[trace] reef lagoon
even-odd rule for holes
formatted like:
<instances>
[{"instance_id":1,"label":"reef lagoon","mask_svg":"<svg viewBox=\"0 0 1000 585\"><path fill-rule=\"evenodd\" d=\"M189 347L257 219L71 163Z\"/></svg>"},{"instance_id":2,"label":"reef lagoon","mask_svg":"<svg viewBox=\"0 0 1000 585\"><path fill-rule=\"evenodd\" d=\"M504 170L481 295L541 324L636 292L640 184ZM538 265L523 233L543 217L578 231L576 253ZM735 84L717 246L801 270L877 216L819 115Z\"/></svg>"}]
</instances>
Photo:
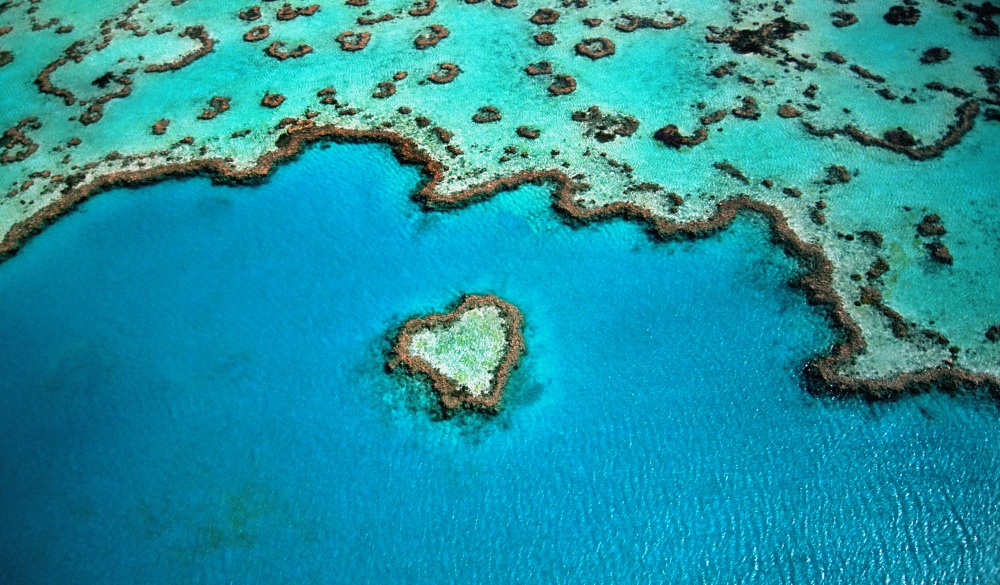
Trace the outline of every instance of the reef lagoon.
<instances>
[{"instance_id":1,"label":"reef lagoon","mask_svg":"<svg viewBox=\"0 0 1000 585\"><path fill-rule=\"evenodd\" d=\"M787 284L796 264L768 243L764 224L751 218L696 243L655 244L634 224L614 222L573 229L552 212L542 188L525 187L457 212L427 214L408 198L420 178L414 168L398 166L386 147L337 145L311 149L260 187L224 187L196 178L103 194L52 226L1 267L0 296L0 502L0 582L13 583L643 582L993 583L1000 570L1000 445L995 402L933 393L886 404L814 397L802 390L802 365L832 339L821 315ZM384 371L387 332L408 316L440 310L464 290L490 291L516 304L525 315L527 353L508 384L505 407L496 417L468 414L437 421L427 388Z\"/></svg>"}]
</instances>

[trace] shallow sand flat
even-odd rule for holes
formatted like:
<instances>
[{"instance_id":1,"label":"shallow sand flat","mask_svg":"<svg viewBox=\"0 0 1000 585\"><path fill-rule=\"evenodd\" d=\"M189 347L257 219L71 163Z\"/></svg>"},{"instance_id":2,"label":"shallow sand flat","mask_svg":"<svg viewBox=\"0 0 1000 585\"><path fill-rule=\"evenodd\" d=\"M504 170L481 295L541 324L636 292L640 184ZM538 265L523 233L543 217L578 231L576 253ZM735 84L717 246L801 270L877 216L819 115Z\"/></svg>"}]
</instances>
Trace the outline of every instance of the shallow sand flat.
<instances>
[{"instance_id":1,"label":"shallow sand flat","mask_svg":"<svg viewBox=\"0 0 1000 585\"><path fill-rule=\"evenodd\" d=\"M492 378L492 371L499 364L504 348L504 325L499 311L494 308L484 308L466 312L453 327L446 331L425 330L415 335L412 344L413 351L447 376L474 395L481 395L488 391Z\"/></svg>"}]
</instances>

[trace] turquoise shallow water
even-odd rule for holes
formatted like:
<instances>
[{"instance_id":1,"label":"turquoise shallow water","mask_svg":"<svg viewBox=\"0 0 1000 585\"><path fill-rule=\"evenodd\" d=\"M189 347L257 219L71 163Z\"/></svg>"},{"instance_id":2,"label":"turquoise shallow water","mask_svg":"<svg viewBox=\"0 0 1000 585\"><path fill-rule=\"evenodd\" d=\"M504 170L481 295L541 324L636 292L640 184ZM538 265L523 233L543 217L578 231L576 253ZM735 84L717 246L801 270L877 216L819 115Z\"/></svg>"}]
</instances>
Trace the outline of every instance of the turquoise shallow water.
<instances>
[{"instance_id":1,"label":"turquoise shallow water","mask_svg":"<svg viewBox=\"0 0 1000 585\"><path fill-rule=\"evenodd\" d=\"M406 197L419 178L381 147L337 146L312 149L262 187L218 187L201 178L103 194L56 224L0 268L0 574L0 583L333 583L348 582L995 583L1000 577L1000 446L995 405L933 394L886 405L816 400L802 390L800 367L832 339L823 322L785 282L794 270L754 221L742 221L718 237L691 244L653 245L636 227L621 223L571 230L549 210L546 190L527 187L453 214L424 214ZM504 412L495 419L432 420L416 386L383 373L385 334L410 315L442 309L461 292L493 292L518 305L526 316L529 353L513 378Z\"/></svg>"}]
</instances>

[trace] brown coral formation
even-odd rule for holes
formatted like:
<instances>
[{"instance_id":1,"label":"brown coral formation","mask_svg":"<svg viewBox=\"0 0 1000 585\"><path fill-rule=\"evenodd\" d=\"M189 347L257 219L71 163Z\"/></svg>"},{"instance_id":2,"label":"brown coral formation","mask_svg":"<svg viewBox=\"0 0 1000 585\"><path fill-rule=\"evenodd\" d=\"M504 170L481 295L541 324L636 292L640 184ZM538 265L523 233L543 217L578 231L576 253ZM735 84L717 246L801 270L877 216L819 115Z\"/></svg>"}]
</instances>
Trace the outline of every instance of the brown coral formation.
<instances>
[{"instance_id":1,"label":"brown coral formation","mask_svg":"<svg viewBox=\"0 0 1000 585\"><path fill-rule=\"evenodd\" d=\"M535 35L533 38L536 44L543 46L551 46L556 42L557 38L552 32L548 31L544 31Z\"/></svg>"},{"instance_id":2,"label":"brown coral formation","mask_svg":"<svg viewBox=\"0 0 1000 585\"><path fill-rule=\"evenodd\" d=\"M911 147L917 145L917 140L907 131L900 127L884 132L884 138L886 142L899 147Z\"/></svg>"},{"instance_id":3,"label":"brown coral formation","mask_svg":"<svg viewBox=\"0 0 1000 585\"><path fill-rule=\"evenodd\" d=\"M360 32L356 33L352 31L344 31L337 36L335 40L340 46L343 51L351 52L363 50L367 45L371 38L371 34L367 32Z\"/></svg>"},{"instance_id":4,"label":"brown coral formation","mask_svg":"<svg viewBox=\"0 0 1000 585\"><path fill-rule=\"evenodd\" d=\"M312 47L306 44L301 44L291 51L285 51L281 48L287 44L280 41L275 41L264 50L265 54L281 61L291 58L299 58L313 51Z\"/></svg>"},{"instance_id":5,"label":"brown coral formation","mask_svg":"<svg viewBox=\"0 0 1000 585\"><path fill-rule=\"evenodd\" d=\"M276 12L276 18L280 21L287 21L292 20L300 16L311 16L320 10L320 4L314 4L303 7L292 7L291 3L286 3Z\"/></svg>"},{"instance_id":6,"label":"brown coral formation","mask_svg":"<svg viewBox=\"0 0 1000 585\"><path fill-rule=\"evenodd\" d=\"M501 120L502 116L498 108L488 105L480 108L472 118L473 122L480 124L496 122Z\"/></svg>"},{"instance_id":7,"label":"brown coral formation","mask_svg":"<svg viewBox=\"0 0 1000 585\"><path fill-rule=\"evenodd\" d=\"M576 81L572 76L564 74L554 75L552 83L546 88L551 95L556 96L566 95L575 91L577 86Z\"/></svg>"},{"instance_id":8,"label":"brown coral formation","mask_svg":"<svg viewBox=\"0 0 1000 585\"><path fill-rule=\"evenodd\" d=\"M553 70L550 62L546 61L541 61L537 63L530 64L525 70L528 75L534 76L551 74Z\"/></svg>"},{"instance_id":9,"label":"brown coral formation","mask_svg":"<svg viewBox=\"0 0 1000 585\"><path fill-rule=\"evenodd\" d=\"M882 246L884 242L884 236L879 232L872 230L861 230L858 234L861 239L878 248Z\"/></svg>"},{"instance_id":10,"label":"brown coral formation","mask_svg":"<svg viewBox=\"0 0 1000 585\"><path fill-rule=\"evenodd\" d=\"M294 19L299 16L298 12L288 3L286 3L280 8L279 8L276 14L276 18L281 21L286 21Z\"/></svg>"},{"instance_id":11,"label":"brown coral formation","mask_svg":"<svg viewBox=\"0 0 1000 585\"><path fill-rule=\"evenodd\" d=\"M436 45L442 40L450 35L450 31L442 25L438 24L434 24L429 27L430 31L428 34L420 35L414 40L414 46L418 49L422 50Z\"/></svg>"},{"instance_id":12,"label":"brown coral formation","mask_svg":"<svg viewBox=\"0 0 1000 585\"><path fill-rule=\"evenodd\" d=\"M834 19L832 23L834 27L842 28L858 23L858 19L856 15L852 13L844 11L837 11L830 14Z\"/></svg>"},{"instance_id":13,"label":"brown coral formation","mask_svg":"<svg viewBox=\"0 0 1000 585\"><path fill-rule=\"evenodd\" d=\"M260 6L254 6L239 13L239 18L246 21L253 21L258 20L262 16Z\"/></svg>"},{"instance_id":14,"label":"brown coral formation","mask_svg":"<svg viewBox=\"0 0 1000 585\"><path fill-rule=\"evenodd\" d=\"M89 125L98 122L103 116L103 109L105 104L114 99L118 99L126 97L130 95L132 90L132 80L124 76L119 77L114 77L113 80L121 86L118 90L101 96L90 103L87 108L78 118L79 122L85 125Z\"/></svg>"},{"instance_id":15,"label":"brown coral formation","mask_svg":"<svg viewBox=\"0 0 1000 585\"><path fill-rule=\"evenodd\" d=\"M638 130L639 122L636 118L625 115L603 112L596 106L592 106L585 110L573 112L571 117L573 121L583 124L585 128L584 135L595 139L600 142L610 142L619 137L630 137Z\"/></svg>"},{"instance_id":16,"label":"brown coral formation","mask_svg":"<svg viewBox=\"0 0 1000 585\"><path fill-rule=\"evenodd\" d=\"M852 125L833 129L821 129L806 121L802 122L806 130L812 135L822 137L833 137L839 135L844 135L865 146L874 146L905 155L914 160L926 160L940 156L948 148L957 144L972 128L980 109L979 103L975 101L968 101L959 106L956 111L956 119L940 139L931 144L921 145L907 132L901 129L886 132L883 138L872 136Z\"/></svg>"},{"instance_id":17,"label":"brown coral formation","mask_svg":"<svg viewBox=\"0 0 1000 585\"><path fill-rule=\"evenodd\" d=\"M439 140L441 142L445 144L450 143L454 135L451 132L444 128L439 126L434 128L431 130Z\"/></svg>"},{"instance_id":18,"label":"brown coral formation","mask_svg":"<svg viewBox=\"0 0 1000 585\"><path fill-rule=\"evenodd\" d=\"M412 7L408 12L409 15L415 17L427 16L433 12L437 5L437 0L419 0L414 3Z\"/></svg>"},{"instance_id":19,"label":"brown coral formation","mask_svg":"<svg viewBox=\"0 0 1000 585\"><path fill-rule=\"evenodd\" d=\"M110 71L103 74L92 81L90 84L101 89L105 89L108 85L116 79L114 73Z\"/></svg>"},{"instance_id":20,"label":"brown coral formation","mask_svg":"<svg viewBox=\"0 0 1000 585\"><path fill-rule=\"evenodd\" d=\"M527 126L519 126L516 130L517 135L523 138L533 140L539 138L540 134L540 130L536 128L531 128Z\"/></svg>"},{"instance_id":21,"label":"brown coral formation","mask_svg":"<svg viewBox=\"0 0 1000 585\"><path fill-rule=\"evenodd\" d=\"M848 60L839 53L831 51L823 53L823 56L826 60L836 64L845 64Z\"/></svg>"},{"instance_id":22,"label":"brown coral formation","mask_svg":"<svg viewBox=\"0 0 1000 585\"><path fill-rule=\"evenodd\" d=\"M153 124L152 129L152 134L157 135L161 135L165 134L170 123L170 119L162 119Z\"/></svg>"},{"instance_id":23,"label":"brown coral formation","mask_svg":"<svg viewBox=\"0 0 1000 585\"><path fill-rule=\"evenodd\" d=\"M833 165L826 168L826 176L822 183L829 185L844 184L849 182L852 177L851 173L844 167L840 165Z\"/></svg>"},{"instance_id":24,"label":"brown coral formation","mask_svg":"<svg viewBox=\"0 0 1000 585\"><path fill-rule=\"evenodd\" d=\"M284 95L276 93L272 93L268 92L263 97L261 101L261 105L268 108L276 108L282 105L286 99Z\"/></svg>"},{"instance_id":25,"label":"brown coral formation","mask_svg":"<svg viewBox=\"0 0 1000 585\"><path fill-rule=\"evenodd\" d=\"M874 92L878 95L882 97L887 100L895 100L898 96L891 91L890 89L886 88L882 88Z\"/></svg>"},{"instance_id":26,"label":"brown coral formation","mask_svg":"<svg viewBox=\"0 0 1000 585\"><path fill-rule=\"evenodd\" d=\"M1000 69L989 66L979 65L973 69L982 76L986 84L990 86L997 85L1000 81Z\"/></svg>"},{"instance_id":27,"label":"brown coral formation","mask_svg":"<svg viewBox=\"0 0 1000 585\"><path fill-rule=\"evenodd\" d=\"M875 280L882 277L887 272L890 270L890 266L884 258L878 257L866 273L866 277L870 280Z\"/></svg>"},{"instance_id":28,"label":"brown coral formation","mask_svg":"<svg viewBox=\"0 0 1000 585\"><path fill-rule=\"evenodd\" d=\"M210 120L230 109L230 98L221 96L214 96L209 103L209 108L204 110L197 118L201 120Z\"/></svg>"},{"instance_id":29,"label":"brown coral formation","mask_svg":"<svg viewBox=\"0 0 1000 585\"><path fill-rule=\"evenodd\" d=\"M609 56L614 54L616 49L615 45L610 39L603 37L593 37L584 39L574 47L576 53L594 60Z\"/></svg>"},{"instance_id":30,"label":"brown coral formation","mask_svg":"<svg viewBox=\"0 0 1000 585\"><path fill-rule=\"evenodd\" d=\"M873 305L880 304L883 298L881 293L879 290L872 287L865 286L860 288L860 303L864 305Z\"/></svg>"},{"instance_id":31,"label":"brown coral formation","mask_svg":"<svg viewBox=\"0 0 1000 585\"><path fill-rule=\"evenodd\" d=\"M378 99L384 99L392 96L397 92L395 83L388 81L384 81L376 84L376 90L372 93L372 97Z\"/></svg>"},{"instance_id":32,"label":"brown coral formation","mask_svg":"<svg viewBox=\"0 0 1000 585\"><path fill-rule=\"evenodd\" d=\"M369 16L362 16L357 18L356 21L359 25L368 26L393 20L395 18L393 14L389 13L385 13L377 17ZM366 12L366 14L370 14L370 12Z\"/></svg>"},{"instance_id":33,"label":"brown coral formation","mask_svg":"<svg viewBox=\"0 0 1000 585\"><path fill-rule=\"evenodd\" d=\"M316 96L320 98L320 103L326 105L341 106L336 98L336 89L332 87L327 87L318 91Z\"/></svg>"},{"instance_id":34,"label":"brown coral formation","mask_svg":"<svg viewBox=\"0 0 1000 585\"><path fill-rule=\"evenodd\" d=\"M36 117L26 117L10 128L6 129L0 137L0 146L3 150L0 154L0 163L8 164L22 161L38 150L39 145L27 136L26 129L36 130L40 128L41 124Z\"/></svg>"},{"instance_id":35,"label":"brown coral formation","mask_svg":"<svg viewBox=\"0 0 1000 585\"><path fill-rule=\"evenodd\" d=\"M744 119L757 120L762 116L754 97L748 96L742 98L742 105L732 110L732 114L737 117Z\"/></svg>"},{"instance_id":36,"label":"brown coral formation","mask_svg":"<svg viewBox=\"0 0 1000 585\"><path fill-rule=\"evenodd\" d=\"M919 235L923 237L929 237L942 236L948 233L941 221L939 214L929 214L924 217L920 224L918 224L916 228Z\"/></svg>"},{"instance_id":37,"label":"brown coral formation","mask_svg":"<svg viewBox=\"0 0 1000 585\"><path fill-rule=\"evenodd\" d=\"M945 61L951 57L951 53L948 49L941 47L934 47L924 51L919 61L924 64L933 64Z\"/></svg>"},{"instance_id":38,"label":"brown coral formation","mask_svg":"<svg viewBox=\"0 0 1000 585\"><path fill-rule=\"evenodd\" d=\"M200 46L192 51L179 57L173 61L161 64L150 65L145 68L145 72L149 73L153 73L179 70L213 51L215 43L204 27L200 26L189 26L177 36L184 38L189 38L198 42Z\"/></svg>"},{"instance_id":39,"label":"brown coral formation","mask_svg":"<svg viewBox=\"0 0 1000 585\"><path fill-rule=\"evenodd\" d=\"M890 7L888 11L883 17L886 22L893 25L915 25L918 21L922 12L914 6L902 6L898 5Z\"/></svg>"},{"instance_id":40,"label":"brown coral formation","mask_svg":"<svg viewBox=\"0 0 1000 585\"><path fill-rule=\"evenodd\" d=\"M446 415L451 411L461 408L471 408L491 413L496 412L511 372L515 369L525 349L523 333L523 317L516 307L493 295L464 295L457 306L447 313L414 318L405 323L396 338L387 366L390 371L401 367L413 374L426 377L437 394ZM490 389L482 395L475 395L462 388L423 359L410 353L409 349L414 335L429 328L446 327L457 321L468 311L487 306L499 309L505 323L505 334L506 348L500 362L492 373Z\"/></svg>"},{"instance_id":41,"label":"brown coral formation","mask_svg":"<svg viewBox=\"0 0 1000 585\"><path fill-rule=\"evenodd\" d=\"M889 321L890 328L894 336L900 339L908 338L910 334L910 329L905 319L899 313L888 306L883 301L882 293L873 287L865 286L860 288L860 296L859 301L855 304L862 305L869 305L873 307Z\"/></svg>"},{"instance_id":42,"label":"brown coral formation","mask_svg":"<svg viewBox=\"0 0 1000 585\"><path fill-rule=\"evenodd\" d=\"M727 161L721 161L719 162L713 163L714 168L736 180L744 184L749 184L749 179L742 171Z\"/></svg>"},{"instance_id":43,"label":"brown coral formation","mask_svg":"<svg viewBox=\"0 0 1000 585\"><path fill-rule=\"evenodd\" d=\"M717 110L699 118L702 125L709 125L717 123L724 119L728 114L728 110Z\"/></svg>"},{"instance_id":44,"label":"brown coral formation","mask_svg":"<svg viewBox=\"0 0 1000 585\"><path fill-rule=\"evenodd\" d=\"M644 17L628 14L623 14L619 18L615 25L616 29L622 32L633 32L641 28L649 28L661 30L668 30L682 25L686 23L686 17L680 15L672 17L671 20L663 21L648 17Z\"/></svg>"},{"instance_id":45,"label":"brown coral formation","mask_svg":"<svg viewBox=\"0 0 1000 585\"><path fill-rule=\"evenodd\" d=\"M963 8L972 13L975 17L976 26L969 27L973 33L979 36L992 37L1000 35L1000 26L993 20L994 16L1000 15L1000 6L995 5L991 2L987 1L979 5L972 3L964 3Z\"/></svg>"},{"instance_id":46,"label":"brown coral formation","mask_svg":"<svg viewBox=\"0 0 1000 585\"><path fill-rule=\"evenodd\" d=\"M879 83L885 82L885 78L872 72L869 70L857 64L852 64L849 69L862 78L870 80Z\"/></svg>"},{"instance_id":47,"label":"brown coral formation","mask_svg":"<svg viewBox=\"0 0 1000 585\"><path fill-rule=\"evenodd\" d=\"M450 62L446 62L439 65L438 71L428 76L428 80L436 84L446 84L451 82L457 77L461 70L456 64Z\"/></svg>"},{"instance_id":48,"label":"brown coral formation","mask_svg":"<svg viewBox=\"0 0 1000 585\"><path fill-rule=\"evenodd\" d=\"M559 12L550 8L539 8L532 16L529 21L537 25L551 25L556 23L560 16Z\"/></svg>"},{"instance_id":49,"label":"brown coral formation","mask_svg":"<svg viewBox=\"0 0 1000 585\"><path fill-rule=\"evenodd\" d=\"M695 146L707 140L708 136L707 130L703 127L696 130L693 135L687 136L683 135L675 124L670 124L659 129L654 133L653 138L670 147L678 149L684 146Z\"/></svg>"},{"instance_id":50,"label":"brown coral formation","mask_svg":"<svg viewBox=\"0 0 1000 585\"><path fill-rule=\"evenodd\" d=\"M733 74L733 70L738 64L734 61L729 61L718 66L714 68L710 71L710 75L720 79L729 75Z\"/></svg>"},{"instance_id":51,"label":"brown coral formation","mask_svg":"<svg viewBox=\"0 0 1000 585\"><path fill-rule=\"evenodd\" d=\"M793 22L783 17L779 17L773 21L765 23L757 28L749 29L734 29L730 27L721 30L713 26L709 27L710 34L705 36L706 42L728 44L733 51L739 54L759 54L774 57L779 54L778 42L792 38L796 33L808 30L808 25Z\"/></svg>"},{"instance_id":52,"label":"brown coral formation","mask_svg":"<svg viewBox=\"0 0 1000 585\"><path fill-rule=\"evenodd\" d=\"M243 40L247 42L256 42L267 38L270 34L269 25L261 25L252 28L243 35Z\"/></svg>"},{"instance_id":53,"label":"brown coral formation","mask_svg":"<svg viewBox=\"0 0 1000 585\"><path fill-rule=\"evenodd\" d=\"M786 119L799 117L802 115L802 111L788 104L783 104L779 106L778 113L779 116Z\"/></svg>"},{"instance_id":54,"label":"brown coral formation","mask_svg":"<svg viewBox=\"0 0 1000 585\"><path fill-rule=\"evenodd\" d=\"M953 265L953 257L948 248L945 244L938 242L930 242L925 245L930 255L930 258L936 262L948 265Z\"/></svg>"}]
</instances>

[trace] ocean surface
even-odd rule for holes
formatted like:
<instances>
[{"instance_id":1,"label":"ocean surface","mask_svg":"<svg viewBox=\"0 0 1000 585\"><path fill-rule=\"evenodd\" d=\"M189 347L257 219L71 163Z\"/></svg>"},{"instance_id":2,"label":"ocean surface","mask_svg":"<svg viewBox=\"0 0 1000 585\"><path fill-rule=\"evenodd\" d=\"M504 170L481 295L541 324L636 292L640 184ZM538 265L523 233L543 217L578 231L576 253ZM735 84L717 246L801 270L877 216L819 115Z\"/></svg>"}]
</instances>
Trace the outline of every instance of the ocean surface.
<instances>
[{"instance_id":1,"label":"ocean surface","mask_svg":"<svg viewBox=\"0 0 1000 585\"><path fill-rule=\"evenodd\" d=\"M1000 419L997 406L981 399L930 394L885 404L817 399L804 391L801 366L834 339L823 318L786 284L796 265L768 243L763 225L749 217L716 237L693 243L654 244L634 225L618 222L572 230L550 210L548 190L529 186L457 212L425 214L408 198L420 178L379 145L314 147L259 187L225 187L195 178L99 195L37 237L0 269L0 584L139 583L1000 583ZM383 371L389 334L409 316L443 309L463 293L494 293L518 306L525 316L528 353L512 379L501 415L490 419L471 414L438 421L425 386Z\"/></svg>"}]
</instances>

